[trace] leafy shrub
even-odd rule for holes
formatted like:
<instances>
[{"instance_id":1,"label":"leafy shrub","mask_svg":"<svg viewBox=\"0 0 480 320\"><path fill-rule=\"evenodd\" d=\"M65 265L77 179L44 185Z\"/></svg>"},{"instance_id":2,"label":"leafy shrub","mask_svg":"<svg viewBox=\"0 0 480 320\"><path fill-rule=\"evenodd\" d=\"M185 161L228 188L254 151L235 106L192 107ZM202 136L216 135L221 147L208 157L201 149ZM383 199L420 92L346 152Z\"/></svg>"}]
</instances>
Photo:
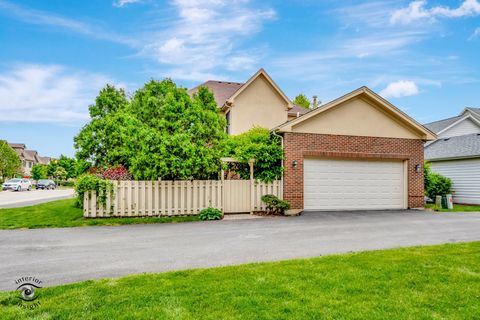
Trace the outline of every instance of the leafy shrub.
<instances>
[{"instance_id":1,"label":"leafy shrub","mask_svg":"<svg viewBox=\"0 0 480 320\"><path fill-rule=\"evenodd\" d=\"M425 194L433 200L438 195L443 196L451 193L452 182L450 178L445 177L437 173L431 172L431 168L429 163L425 162L424 167L424 184Z\"/></svg>"},{"instance_id":2,"label":"leafy shrub","mask_svg":"<svg viewBox=\"0 0 480 320\"><path fill-rule=\"evenodd\" d=\"M284 214L286 210L290 209L290 204L286 201L280 199L274 195L270 194L262 196L261 200L266 204L267 210L269 213L276 214Z\"/></svg>"},{"instance_id":3,"label":"leafy shrub","mask_svg":"<svg viewBox=\"0 0 480 320\"><path fill-rule=\"evenodd\" d=\"M107 192L111 191L112 187L111 183L94 175L89 174L85 174L80 176L77 180L75 184L75 191L77 196L76 203L77 207L83 208L83 201L85 192L92 191L96 191L98 201L101 203L105 203L106 197Z\"/></svg>"},{"instance_id":4,"label":"leafy shrub","mask_svg":"<svg viewBox=\"0 0 480 320\"><path fill-rule=\"evenodd\" d=\"M219 220L223 219L223 212L218 209L211 207L210 207L200 211L199 216L200 219L203 220Z\"/></svg>"},{"instance_id":5,"label":"leafy shrub","mask_svg":"<svg viewBox=\"0 0 480 320\"><path fill-rule=\"evenodd\" d=\"M48 167L47 165L41 164L34 164L31 170L31 175L33 180L47 179Z\"/></svg>"},{"instance_id":6,"label":"leafy shrub","mask_svg":"<svg viewBox=\"0 0 480 320\"><path fill-rule=\"evenodd\" d=\"M281 145L280 137L271 133L267 128L255 127L244 133L234 136L229 136L226 145L226 155L234 158L241 162L234 168L240 175L242 179L248 179L250 175L248 161L253 158L256 161L254 167L254 177L259 180L267 182L280 178L283 171L281 164L283 157L283 149Z\"/></svg>"}]
</instances>

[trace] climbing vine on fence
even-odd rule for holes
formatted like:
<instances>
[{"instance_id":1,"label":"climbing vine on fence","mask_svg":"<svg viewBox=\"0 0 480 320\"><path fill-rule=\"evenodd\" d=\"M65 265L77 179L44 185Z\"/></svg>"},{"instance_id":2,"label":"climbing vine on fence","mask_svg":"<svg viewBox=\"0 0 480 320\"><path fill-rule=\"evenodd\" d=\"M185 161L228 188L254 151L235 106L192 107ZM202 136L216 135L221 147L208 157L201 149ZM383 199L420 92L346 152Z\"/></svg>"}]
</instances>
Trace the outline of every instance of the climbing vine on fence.
<instances>
[{"instance_id":1,"label":"climbing vine on fence","mask_svg":"<svg viewBox=\"0 0 480 320\"><path fill-rule=\"evenodd\" d=\"M89 174L84 174L78 178L75 185L75 189L77 197L76 204L78 207L83 208L83 204L84 196L85 192L95 191L97 195L97 202L103 205L106 203L107 194L113 190L113 184L109 181L101 178L95 175Z\"/></svg>"}]
</instances>

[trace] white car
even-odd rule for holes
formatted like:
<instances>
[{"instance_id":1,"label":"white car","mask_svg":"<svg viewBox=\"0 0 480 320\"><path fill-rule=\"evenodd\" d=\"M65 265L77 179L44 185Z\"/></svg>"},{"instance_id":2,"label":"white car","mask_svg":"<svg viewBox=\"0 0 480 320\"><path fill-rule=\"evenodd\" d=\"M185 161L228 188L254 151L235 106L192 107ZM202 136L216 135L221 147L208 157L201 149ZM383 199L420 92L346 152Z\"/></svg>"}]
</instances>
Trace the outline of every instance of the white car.
<instances>
[{"instance_id":1,"label":"white car","mask_svg":"<svg viewBox=\"0 0 480 320\"><path fill-rule=\"evenodd\" d=\"M3 184L3 190L7 190L10 189L14 191L18 191L25 190L30 191L32 188L32 183L27 179L19 178L15 178L7 181Z\"/></svg>"}]
</instances>

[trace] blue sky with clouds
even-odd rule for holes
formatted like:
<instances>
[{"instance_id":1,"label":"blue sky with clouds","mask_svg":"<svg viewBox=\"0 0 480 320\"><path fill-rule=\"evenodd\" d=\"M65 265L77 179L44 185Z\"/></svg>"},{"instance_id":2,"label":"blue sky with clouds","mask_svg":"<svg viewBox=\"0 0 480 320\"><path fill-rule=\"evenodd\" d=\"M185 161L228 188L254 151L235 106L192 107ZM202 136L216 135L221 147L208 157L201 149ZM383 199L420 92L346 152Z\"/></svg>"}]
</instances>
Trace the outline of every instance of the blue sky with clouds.
<instances>
[{"instance_id":1,"label":"blue sky with clouds","mask_svg":"<svg viewBox=\"0 0 480 320\"><path fill-rule=\"evenodd\" d=\"M0 138L13 142L21 142L47 156L74 155L72 138L88 119L88 105L92 103L100 88L109 83L124 87L130 93L150 79L170 77L182 86L191 87L209 79L244 81L262 66L291 98L301 91L309 96L317 95L324 103L363 85L369 86L422 123L456 115L466 106L480 107L480 4L479 0L423 1L368 1L300 0L296 1L210 0L119 0L73 1L0 0Z\"/></svg>"}]
</instances>

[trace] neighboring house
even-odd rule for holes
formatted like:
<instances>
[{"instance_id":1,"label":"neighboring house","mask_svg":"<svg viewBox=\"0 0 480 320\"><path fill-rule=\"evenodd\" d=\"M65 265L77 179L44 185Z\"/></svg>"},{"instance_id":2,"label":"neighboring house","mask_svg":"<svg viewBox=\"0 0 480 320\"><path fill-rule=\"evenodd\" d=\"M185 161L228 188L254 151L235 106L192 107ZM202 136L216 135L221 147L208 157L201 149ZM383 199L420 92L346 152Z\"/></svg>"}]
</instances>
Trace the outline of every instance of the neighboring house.
<instances>
[{"instance_id":1,"label":"neighboring house","mask_svg":"<svg viewBox=\"0 0 480 320\"><path fill-rule=\"evenodd\" d=\"M49 157L44 157L40 156L36 150L27 150L25 144L17 143L9 143L9 146L14 149L21 159L22 163L23 174L26 176L30 176L33 165L38 164L44 164L48 165L52 159Z\"/></svg>"},{"instance_id":2,"label":"neighboring house","mask_svg":"<svg viewBox=\"0 0 480 320\"><path fill-rule=\"evenodd\" d=\"M466 108L458 116L426 124L425 126L438 134L438 140L426 144L425 149L425 159L431 163L431 170L452 179L453 184L452 188L453 194L453 199L455 203L471 204L480 204L480 108Z\"/></svg>"},{"instance_id":3,"label":"neighboring house","mask_svg":"<svg viewBox=\"0 0 480 320\"><path fill-rule=\"evenodd\" d=\"M307 210L348 210L371 209L401 209L423 207L424 199L423 176L424 142L435 139L436 135L366 87L362 87L273 129L282 136L285 150L284 197L296 211Z\"/></svg>"},{"instance_id":4,"label":"neighboring house","mask_svg":"<svg viewBox=\"0 0 480 320\"><path fill-rule=\"evenodd\" d=\"M208 87L213 93L216 101L221 113L227 120L227 133L234 135L242 133L256 126L264 127L270 129L304 114L310 110L293 104L278 86L263 69L259 69L247 82L243 83L229 82L210 80L190 90L190 94L197 92L199 87Z\"/></svg>"}]
</instances>

